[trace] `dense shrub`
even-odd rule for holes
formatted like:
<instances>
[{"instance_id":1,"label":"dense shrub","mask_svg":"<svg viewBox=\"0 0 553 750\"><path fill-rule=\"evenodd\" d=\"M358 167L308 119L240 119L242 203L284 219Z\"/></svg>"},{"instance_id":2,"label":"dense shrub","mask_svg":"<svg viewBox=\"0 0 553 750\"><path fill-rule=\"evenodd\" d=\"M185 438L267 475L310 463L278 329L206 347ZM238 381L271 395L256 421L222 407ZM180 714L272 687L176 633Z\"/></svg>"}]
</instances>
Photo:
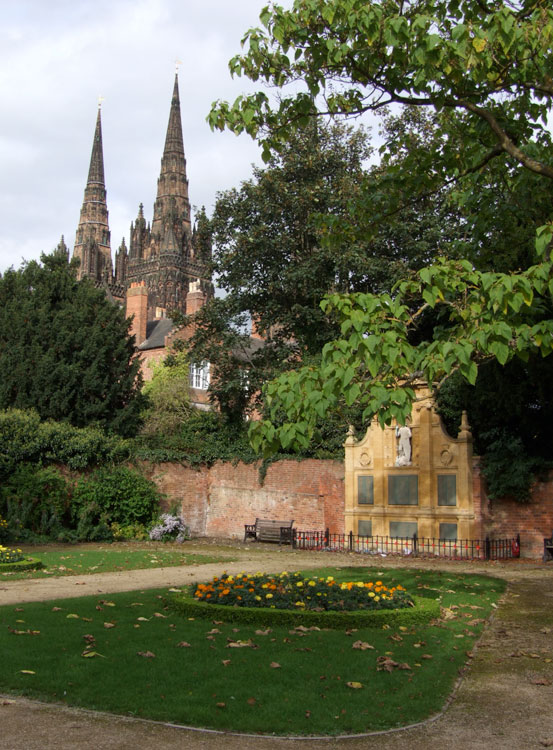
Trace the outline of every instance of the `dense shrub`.
<instances>
[{"instance_id":1,"label":"dense shrub","mask_svg":"<svg viewBox=\"0 0 553 750\"><path fill-rule=\"evenodd\" d=\"M9 537L18 540L33 540L37 535L56 539L69 520L70 486L59 470L53 467L37 467L27 463L22 463L3 481L0 490L0 513L7 521Z\"/></svg>"},{"instance_id":2,"label":"dense shrub","mask_svg":"<svg viewBox=\"0 0 553 750\"><path fill-rule=\"evenodd\" d=\"M32 410L9 409L0 411L0 441L2 448L0 455L0 477L10 475L22 461L42 465L52 463L65 464L69 469L77 470L110 462L120 462L128 459L131 454L131 442L115 435L108 435L100 429L91 427L77 428L65 422L41 421L37 413Z\"/></svg>"},{"instance_id":3,"label":"dense shrub","mask_svg":"<svg viewBox=\"0 0 553 750\"><path fill-rule=\"evenodd\" d=\"M115 467L111 468L100 468L89 476L81 478L75 486L72 505L73 513L81 516L84 510L93 515L110 523L118 523L124 526L136 523L148 523L158 510L160 495L155 484L135 471L125 467Z\"/></svg>"}]
</instances>

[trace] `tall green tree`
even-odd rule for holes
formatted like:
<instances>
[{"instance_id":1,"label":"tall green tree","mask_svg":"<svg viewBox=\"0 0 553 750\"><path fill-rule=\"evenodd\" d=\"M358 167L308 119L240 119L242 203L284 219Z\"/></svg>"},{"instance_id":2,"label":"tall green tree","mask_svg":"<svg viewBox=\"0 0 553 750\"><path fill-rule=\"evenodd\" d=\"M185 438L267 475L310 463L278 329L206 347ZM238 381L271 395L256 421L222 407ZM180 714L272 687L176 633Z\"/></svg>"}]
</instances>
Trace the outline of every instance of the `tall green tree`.
<instances>
[{"instance_id":1,"label":"tall green tree","mask_svg":"<svg viewBox=\"0 0 553 750\"><path fill-rule=\"evenodd\" d=\"M211 223L214 248L213 269L226 296L210 301L195 318L195 333L188 343L192 359L212 363L211 394L225 414L240 417L266 381L285 368L319 356L323 346L338 334L337 323L320 310L320 299L330 291L389 291L396 281L430 262L438 245L455 232L457 226L443 200L421 201L415 210L410 207L392 215L369 242L342 235L342 241L331 246L325 240L328 220L343 226L352 220L348 212L367 176L377 185L381 179L381 171L368 165L372 150L367 132L342 125L323 123L302 128L271 158L265 168L254 168L253 177L234 189L219 193ZM265 346L253 345L249 336L250 320L266 340Z\"/></svg>"},{"instance_id":2,"label":"tall green tree","mask_svg":"<svg viewBox=\"0 0 553 750\"><path fill-rule=\"evenodd\" d=\"M441 135L429 147L412 147L396 160L391 137L383 162L386 169L380 185L365 183L350 206L350 223L326 222L330 246L342 242L343 236L369 238L383 217L403 208L408 202L451 189L458 204L472 207L463 260L439 260L393 290L393 295L332 294L323 301L323 310L340 321L340 337L324 346L321 364L284 375L266 388L272 416L284 409L288 421L277 427L268 420L252 426L254 443L268 451L277 444L302 446L310 440L316 419L341 404L361 404L367 419L376 413L383 424L407 418L414 395L412 378L423 376L431 383L442 382L455 371L474 384L480 363L495 359L502 366L516 357L523 361L537 353L545 357L553 349L553 320L550 310L553 281L550 245L553 229L540 212L524 214L525 260L508 259L504 268L496 269L493 252L521 234L515 222L506 234L489 219L493 215L491 193L498 177L508 178L520 196L528 173L548 182L553 179L547 123L553 95L553 11L546 0L491 0L472 2L457 0L296 0L288 11L273 3L261 11L262 28L250 30L244 38L245 53L230 61L231 72L276 87L280 96L272 100L263 89L229 103L217 102L209 117L212 126L247 132L261 141L266 160L302 125L323 115L348 118L393 104L430 108L439 119ZM430 338L413 335L429 310L440 315ZM529 238L537 232L535 250Z\"/></svg>"},{"instance_id":3,"label":"tall green tree","mask_svg":"<svg viewBox=\"0 0 553 750\"><path fill-rule=\"evenodd\" d=\"M20 270L8 270L0 279L0 408L36 409L41 418L68 422L77 427L96 425L124 436L133 435L138 428L143 397L140 392L141 380L138 361L134 356L134 341L129 335L130 322L126 320L122 310L107 300L104 292L95 288L89 280L77 281L74 267L68 263L64 254L42 255L40 263L34 261L24 264Z\"/></svg>"}]
</instances>

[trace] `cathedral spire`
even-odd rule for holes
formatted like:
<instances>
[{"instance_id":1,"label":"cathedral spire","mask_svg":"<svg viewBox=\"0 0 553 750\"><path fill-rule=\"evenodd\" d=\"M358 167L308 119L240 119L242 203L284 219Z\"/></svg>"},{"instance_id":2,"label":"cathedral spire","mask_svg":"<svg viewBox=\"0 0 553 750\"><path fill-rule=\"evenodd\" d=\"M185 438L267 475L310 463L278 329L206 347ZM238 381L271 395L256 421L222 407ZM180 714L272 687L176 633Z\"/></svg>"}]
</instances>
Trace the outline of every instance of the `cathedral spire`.
<instances>
[{"instance_id":1,"label":"cathedral spire","mask_svg":"<svg viewBox=\"0 0 553 750\"><path fill-rule=\"evenodd\" d=\"M73 256L79 258L80 262L78 273L79 279L85 276L91 277L99 281L113 275L105 184L101 120L101 111L99 106L97 116L87 183L85 188L79 223L77 230Z\"/></svg>"},{"instance_id":2,"label":"cathedral spire","mask_svg":"<svg viewBox=\"0 0 553 750\"><path fill-rule=\"evenodd\" d=\"M154 215L152 225L152 236L157 239L161 239L164 234L168 219L172 219L174 233L183 254L188 253L190 241L190 206L188 194L188 182L186 174L186 161L184 151L178 81L178 73L175 78L164 150L161 162L160 176L158 182L157 196L154 206Z\"/></svg>"},{"instance_id":3,"label":"cathedral spire","mask_svg":"<svg viewBox=\"0 0 553 750\"><path fill-rule=\"evenodd\" d=\"M97 183L105 188L103 153L101 121L101 110L99 106L98 110L94 137L87 184Z\"/></svg>"}]
</instances>

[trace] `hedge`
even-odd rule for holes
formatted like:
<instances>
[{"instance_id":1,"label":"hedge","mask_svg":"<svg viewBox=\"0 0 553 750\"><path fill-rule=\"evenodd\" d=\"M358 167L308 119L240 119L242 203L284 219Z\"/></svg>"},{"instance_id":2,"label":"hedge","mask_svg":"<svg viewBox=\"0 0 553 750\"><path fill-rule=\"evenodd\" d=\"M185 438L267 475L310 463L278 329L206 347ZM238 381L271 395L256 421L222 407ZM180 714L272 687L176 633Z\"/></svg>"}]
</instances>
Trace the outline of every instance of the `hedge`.
<instances>
[{"instance_id":1,"label":"hedge","mask_svg":"<svg viewBox=\"0 0 553 750\"><path fill-rule=\"evenodd\" d=\"M402 626L412 626L422 624L440 616L440 605L438 601L426 598L414 597L415 607L392 610L364 610L343 612L329 611L316 612L312 611L281 610L266 608L233 607L196 601L189 593L181 593L168 599L167 604L181 616L211 619L220 619L235 623L269 626L296 626L300 625L336 629L356 627L357 628L373 628L385 625Z\"/></svg>"}]
</instances>

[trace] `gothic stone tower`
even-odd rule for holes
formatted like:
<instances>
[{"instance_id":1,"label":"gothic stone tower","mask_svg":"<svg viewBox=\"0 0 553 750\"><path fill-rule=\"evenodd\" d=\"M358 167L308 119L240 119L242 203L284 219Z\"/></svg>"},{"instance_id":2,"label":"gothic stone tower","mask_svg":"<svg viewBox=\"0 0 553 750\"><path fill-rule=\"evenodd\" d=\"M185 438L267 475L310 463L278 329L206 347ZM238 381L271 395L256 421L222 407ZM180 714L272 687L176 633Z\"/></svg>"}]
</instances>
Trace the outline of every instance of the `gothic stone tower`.
<instances>
[{"instance_id":1,"label":"gothic stone tower","mask_svg":"<svg viewBox=\"0 0 553 750\"><path fill-rule=\"evenodd\" d=\"M108 218L104 172L101 120L101 112L99 107L97 117L87 183L84 194L84 198L77 230L73 256L79 258L80 264L77 278L90 277L95 281L111 283L113 276Z\"/></svg>"},{"instance_id":2,"label":"gothic stone tower","mask_svg":"<svg viewBox=\"0 0 553 750\"><path fill-rule=\"evenodd\" d=\"M126 266L125 277L127 285L145 282L148 294L148 318L155 318L157 309L186 311L186 297L190 283L199 281L201 289L209 296L212 288L207 263L210 254L204 243L196 241L196 233L192 232L181 118L178 79L176 74L167 131L151 227L146 222L141 203L136 221L131 224L128 258L124 258L126 248L121 248L116 259L116 266Z\"/></svg>"}]
</instances>

